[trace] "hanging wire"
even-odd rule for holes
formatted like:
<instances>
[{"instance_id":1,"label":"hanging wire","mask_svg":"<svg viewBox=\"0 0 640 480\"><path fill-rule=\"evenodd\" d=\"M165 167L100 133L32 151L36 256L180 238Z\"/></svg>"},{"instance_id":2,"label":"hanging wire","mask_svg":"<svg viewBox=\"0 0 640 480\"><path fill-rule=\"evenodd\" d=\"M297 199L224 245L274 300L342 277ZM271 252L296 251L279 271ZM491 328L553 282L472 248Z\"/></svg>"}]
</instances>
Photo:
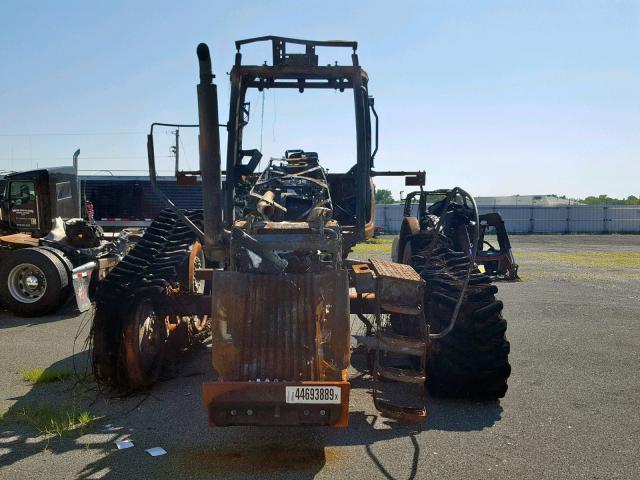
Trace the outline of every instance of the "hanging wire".
<instances>
[{"instance_id":1,"label":"hanging wire","mask_svg":"<svg viewBox=\"0 0 640 480\"><path fill-rule=\"evenodd\" d=\"M260 138L260 151L262 151L263 145L263 137L264 117L264 113L265 95L265 91L263 88L262 92L261 107L261 117Z\"/></svg>"},{"instance_id":2,"label":"hanging wire","mask_svg":"<svg viewBox=\"0 0 640 480\"><path fill-rule=\"evenodd\" d=\"M264 117L265 95L265 91L263 88L262 92L261 107L261 116L260 137L260 147L259 151L262 152L263 148L263 139ZM259 160L257 168L257 171L261 171L261 160Z\"/></svg>"},{"instance_id":3,"label":"hanging wire","mask_svg":"<svg viewBox=\"0 0 640 480\"><path fill-rule=\"evenodd\" d=\"M276 120L276 89L273 89L273 112L272 133L272 140L275 144L276 138L275 132Z\"/></svg>"},{"instance_id":4,"label":"hanging wire","mask_svg":"<svg viewBox=\"0 0 640 480\"><path fill-rule=\"evenodd\" d=\"M186 153L186 149L182 140L182 136L180 136L179 139L179 143L181 147L183 153L184 159L187 169L188 170L192 170L190 161L188 156Z\"/></svg>"}]
</instances>

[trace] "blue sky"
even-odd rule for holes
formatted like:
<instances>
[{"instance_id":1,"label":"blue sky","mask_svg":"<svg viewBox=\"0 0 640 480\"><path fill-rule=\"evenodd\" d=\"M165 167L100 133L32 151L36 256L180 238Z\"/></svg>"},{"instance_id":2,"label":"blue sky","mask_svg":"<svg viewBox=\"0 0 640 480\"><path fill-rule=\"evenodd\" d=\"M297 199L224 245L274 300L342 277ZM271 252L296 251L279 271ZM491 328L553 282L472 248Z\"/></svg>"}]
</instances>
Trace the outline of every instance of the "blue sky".
<instances>
[{"instance_id":1,"label":"blue sky","mask_svg":"<svg viewBox=\"0 0 640 480\"><path fill-rule=\"evenodd\" d=\"M67 163L76 147L82 148L81 167L87 169L146 169L145 133L152 121L189 123L197 120L195 88L198 78L195 48L203 40L210 45L219 87L221 121L226 121L228 88L226 75L233 61L235 39L271 34L314 39L357 39L360 61L370 74L370 86L381 121L380 149L376 166L380 169L426 169L429 188L460 185L477 195L557 193L575 197L603 193L619 197L640 194L640 1L520 2L260 2L256 1L222 2L40 2L4 0L0 42L0 169L18 169ZM318 151L322 162L333 171L345 171L354 161L352 96L331 91L306 93L277 91L264 95L252 95L252 125L244 145L249 148L262 146L265 156L281 155L286 147ZM157 150L162 168L171 169L168 132L160 131ZM183 158L193 167L197 162L194 134L183 132ZM400 180L378 180L378 185L397 192L405 189ZM330 50L319 51L322 63L348 59ZM268 58L266 51L251 49L245 58L260 63Z\"/></svg>"}]
</instances>

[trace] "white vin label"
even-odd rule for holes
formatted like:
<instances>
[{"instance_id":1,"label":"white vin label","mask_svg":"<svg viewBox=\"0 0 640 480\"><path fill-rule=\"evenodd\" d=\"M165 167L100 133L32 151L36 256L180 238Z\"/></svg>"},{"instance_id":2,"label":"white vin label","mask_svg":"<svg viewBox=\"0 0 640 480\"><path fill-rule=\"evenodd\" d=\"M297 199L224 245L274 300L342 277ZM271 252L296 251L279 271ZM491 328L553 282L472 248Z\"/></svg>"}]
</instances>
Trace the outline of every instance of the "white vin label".
<instances>
[{"instance_id":1,"label":"white vin label","mask_svg":"<svg viewBox=\"0 0 640 480\"><path fill-rule=\"evenodd\" d=\"M287 386L285 391L286 397L286 403L291 404L299 403L300 404L340 404L341 400L341 391L340 387L334 386Z\"/></svg>"}]
</instances>

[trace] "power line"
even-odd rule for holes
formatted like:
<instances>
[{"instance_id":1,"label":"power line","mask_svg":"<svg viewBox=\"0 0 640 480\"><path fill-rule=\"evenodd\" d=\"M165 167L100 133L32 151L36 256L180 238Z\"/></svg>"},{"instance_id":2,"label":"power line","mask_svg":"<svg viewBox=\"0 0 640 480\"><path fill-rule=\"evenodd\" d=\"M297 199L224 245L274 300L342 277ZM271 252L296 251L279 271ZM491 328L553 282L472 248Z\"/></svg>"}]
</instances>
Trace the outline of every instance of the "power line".
<instances>
[{"instance_id":1,"label":"power line","mask_svg":"<svg viewBox=\"0 0 640 480\"><path fill-rule=\"evenodd\" d=\"M129 135L146 135L148 132L95 132L91 133L75 132L68 132L64 133L0 133L0 137L20 137L43 136L106 136Z\"/></svg>"},{"instance_id":2,"label":"power line","mask_svg":"<svg viewBox=\"0 0 640 480\"><path fill-rule=\"evenodd\" d=\"M79 169L78 172L148 172L148 170L144 169ZM168 169L160 169L156 172L162 172L175 173L174 170Z\"/></svg>"},{"instance_id":3,"label":"power line","mask_svg":"<svg viewBox=\"0 0 640 480\"><path fill-rule=\"evenodd\" d=\"M129 160L148 159L144 156L137 156L133 157L129 156L82 156L81 159L84 160ZM65 156L61 157L0 157L0 161L7 160L12 160L16 161L25 160L62 160L69 159L69 156ZM157 155L156 158L173 158L172 156L168 155Z\"/></svg>"}]
</instances>

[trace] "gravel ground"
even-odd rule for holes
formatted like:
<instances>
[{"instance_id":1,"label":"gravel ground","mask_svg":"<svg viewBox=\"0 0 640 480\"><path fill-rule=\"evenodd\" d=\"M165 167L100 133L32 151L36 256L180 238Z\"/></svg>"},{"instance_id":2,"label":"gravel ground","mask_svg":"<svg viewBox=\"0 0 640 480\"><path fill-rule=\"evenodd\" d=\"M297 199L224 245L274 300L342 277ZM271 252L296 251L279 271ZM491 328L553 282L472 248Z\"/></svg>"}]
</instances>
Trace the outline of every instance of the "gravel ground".
<instances>
[{"instance_id":1,"label":"gravel ground","mask_svg":"<svg viewBox=\"0 0 640 480\"><path fill-rule=\"evenodd\" d=\"M429 420L422 425L398 425L375 415L367 383L354 369L350 427L346 430L288 428L272 429L246 428L209 429L200 399L200 384L211 377L209 349L197 351L183 364L178 377L157 385L149 395L123 400L105 399L90 382L73 380L33 386L23 381L21 371L37 367L75 369L79 376L87 369L83 343L87 333L88 316L77 316L70 307L56 316L26 320L0 312L0 413L10 408L15 412L33 405L73 405L102 417L82 432L62 438L40 435L34 427L3 420L0 424L0 479L31 478L291 478L564 478L640 478L640 354L640 236L514 236L512 240L523 282L501 284L499 296L505 303L513 371L507 396L499 402L481 403L428 399ZM355 252L358 257L387 256L389 244L370 245ZM169 454L153 459L143 449L158 446L165 448ZM117 439L131 439L135 447L118 451L113 443Z\"/></svg>"}]
</instances>

